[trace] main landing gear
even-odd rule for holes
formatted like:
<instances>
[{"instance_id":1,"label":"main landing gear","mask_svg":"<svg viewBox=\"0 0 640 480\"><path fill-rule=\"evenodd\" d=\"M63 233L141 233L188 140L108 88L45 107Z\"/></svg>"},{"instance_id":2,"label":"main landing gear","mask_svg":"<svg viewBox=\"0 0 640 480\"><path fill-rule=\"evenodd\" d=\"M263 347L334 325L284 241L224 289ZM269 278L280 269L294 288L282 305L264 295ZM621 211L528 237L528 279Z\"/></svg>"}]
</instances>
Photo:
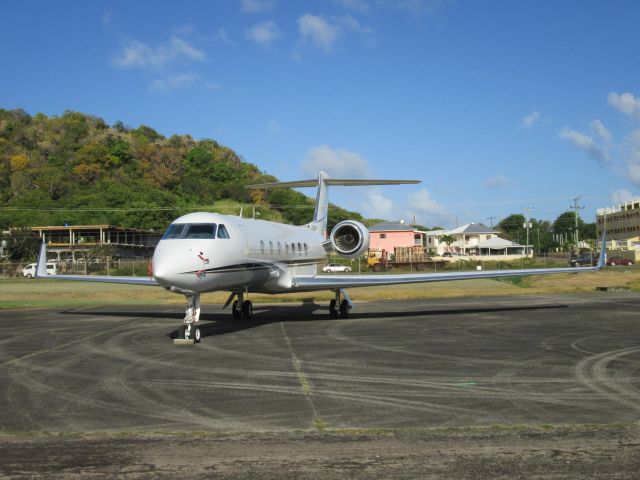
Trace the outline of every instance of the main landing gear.
<instances>
[{"instance_id":1,"label":"main landing gear","mask_svg":"<svg viewBox=\"0 0 640 480\"><path fill-rule=\"evenodd\" d=\"M329 308L329 314L331 319L342 318L344 319L349 318L350 310L352 307L352 303L346 293L346 292L340 289L335 291L335 298L330 301Z\"/></svg>"},{"instance_id":2,"label":"main landing gear","mask_svg":"<svg viewBox=\"0 0 640 480\"><path fill-rule=\"evenodd\" d=\"M232 315L234 319L240 319L251 320L253 313L253 308L251 300L244 300L244 292L237 292L239 293L232 294L232 298L237 295L237 299L233 301L232 306Z\"/></svg>"},{"instance_id":3,"label":"main landing gear","mask_svg":"<svg viewBox=\"0 0 640 480\"><path fill-rule=\"evenodd\" d=\"M184 321L184 325L181 326L178 331L178 339L193 339L195 343L200 343L203 334L197 324L199 322L200 312L200 294L191 294L186 296L187 304Z\"/></svg>"}]
</instances>

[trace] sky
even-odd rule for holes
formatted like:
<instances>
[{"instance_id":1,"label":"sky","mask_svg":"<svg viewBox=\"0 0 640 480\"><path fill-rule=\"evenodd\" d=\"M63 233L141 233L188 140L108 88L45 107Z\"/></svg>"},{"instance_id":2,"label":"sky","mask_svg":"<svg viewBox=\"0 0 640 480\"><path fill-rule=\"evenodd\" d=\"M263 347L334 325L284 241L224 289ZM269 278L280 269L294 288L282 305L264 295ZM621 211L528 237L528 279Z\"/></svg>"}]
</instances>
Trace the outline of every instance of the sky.
<instances>
[{"instance_id":1,"label":"sky","mask_svg":"<svg viewBox=\"0 0 640 480\"><path fill-rule=\"evenodd\" d=\"M368 217L450 227L470 222L494 224L510 214L529 211L530 217L553 220L578 200L584 221L594 222L596 209L639 198L640 179L640 2L616 0L485 0L358 0L78 1L0 0L0 56L3 66L0 78L0 108L59 116L69 109L97 116L112 124L119 120L129 126L149 125L164 135L188 134L198 139L211 138L234 149L242 158L284 181L316 177L319 169L336 178L420 179L420 185L351 188L331 187L331 201Z\"/></svg>"}]
</instances>

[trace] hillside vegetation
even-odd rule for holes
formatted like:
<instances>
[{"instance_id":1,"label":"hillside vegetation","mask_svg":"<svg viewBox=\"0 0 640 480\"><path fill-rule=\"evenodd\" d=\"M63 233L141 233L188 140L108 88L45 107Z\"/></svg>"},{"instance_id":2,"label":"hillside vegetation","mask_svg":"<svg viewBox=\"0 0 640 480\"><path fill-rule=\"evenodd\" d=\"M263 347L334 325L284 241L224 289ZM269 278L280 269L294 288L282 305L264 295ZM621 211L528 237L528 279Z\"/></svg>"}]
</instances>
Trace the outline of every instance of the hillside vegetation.
<instances>
[{"instance_id":1,"label":"hillside vegetation","mask_svg":"<svg viewBox=\"0 0 640 480\"><path fill-rule=\"evenodd\" d=\"M127 227L162 230L176 217L190 211L201 210L237 215L242 207L249 216L256 205L262 219L302 224L312 220L313 200L298 192L289 189L270 192L246 190L244 185L277 180L254 165L243 161L236 152L212 139L194 140L190 135L174 135L168 138L146 125L131 129L120 122L110 126L98 117L70 111L60 116L47 116L41 113L32 116L22 110L0 110L0 228L41 225L82 224L109 224ZM362 219L358 214L331 205L329 226L345 218Z\"/></svg>"}]
</instances>

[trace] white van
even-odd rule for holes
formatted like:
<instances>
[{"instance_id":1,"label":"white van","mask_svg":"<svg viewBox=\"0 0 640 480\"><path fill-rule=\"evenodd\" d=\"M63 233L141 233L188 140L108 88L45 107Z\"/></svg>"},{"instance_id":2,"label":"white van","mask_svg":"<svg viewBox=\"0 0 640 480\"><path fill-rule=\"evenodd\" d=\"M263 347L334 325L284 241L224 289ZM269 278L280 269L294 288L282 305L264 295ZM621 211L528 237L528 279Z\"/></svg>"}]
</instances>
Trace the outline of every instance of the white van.
<instances>
[{"instance_id":1,"label":"white van","mask_svg":"<svg viewBox=\"0 0 640 480\"><path fill-rule=\"evenodd\" d=\"M36 263L31 263L24 268L22 272L24 277L31 278L35 277L36 269ZM46 268L47 274L53 275L57 275L57 268L56 264L52 263L47 263Z\"/></svg>"}]
</instances>

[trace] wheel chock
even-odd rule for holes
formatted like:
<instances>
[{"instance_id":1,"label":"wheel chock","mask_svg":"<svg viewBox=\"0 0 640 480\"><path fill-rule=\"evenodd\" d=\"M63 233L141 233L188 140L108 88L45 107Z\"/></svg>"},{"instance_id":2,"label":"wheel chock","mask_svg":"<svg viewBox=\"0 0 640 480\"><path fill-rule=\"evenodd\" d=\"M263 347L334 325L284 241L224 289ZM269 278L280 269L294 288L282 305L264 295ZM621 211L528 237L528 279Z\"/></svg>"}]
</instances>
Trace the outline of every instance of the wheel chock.
<instances>
[{"instance_id":1,"label":"wheel chock","mask_svg":"<svg viewBox=\"0 0 640 480\"><path fill-rule=\"evenodd\" d=\"M195 344L195 340L191 338L187 339L181 338L174 338L173 341L174 345L191 345Z\"/></svg>"}]
</instances>

